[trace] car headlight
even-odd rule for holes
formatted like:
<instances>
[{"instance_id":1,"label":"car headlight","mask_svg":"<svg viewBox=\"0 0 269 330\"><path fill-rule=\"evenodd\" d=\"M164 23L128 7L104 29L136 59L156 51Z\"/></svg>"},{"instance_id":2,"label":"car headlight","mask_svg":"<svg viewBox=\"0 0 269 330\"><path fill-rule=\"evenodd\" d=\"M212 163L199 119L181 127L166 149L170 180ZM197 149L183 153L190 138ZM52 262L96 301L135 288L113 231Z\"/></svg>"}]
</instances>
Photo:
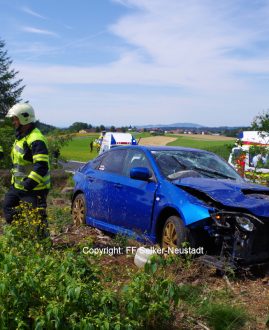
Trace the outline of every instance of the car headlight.
<instances>
[{"instance_id":1,"label":"car headlight","mask_svg":"<svg viewBox=\"0 0 269 330\"><path fill-rule=\"evenodd\" d=\"M223 228L224 229L230 229L231 227L230 223L227 221L229 218L230 217L223 213L218 213L213 215L213 220L214 220L216 225L219 227Z\"/></svg>"},{"instance_id":2,"label":"car headlight","mask_svg":"<svg viewBox=\"0 0 269 330\"><path fill-rule=\"evenodd\" d=\"M253 223L246 217L236 216L236 221L238 226L245 231L250 232L252 232L255 228Z\"/></svg>"}]
</instances>

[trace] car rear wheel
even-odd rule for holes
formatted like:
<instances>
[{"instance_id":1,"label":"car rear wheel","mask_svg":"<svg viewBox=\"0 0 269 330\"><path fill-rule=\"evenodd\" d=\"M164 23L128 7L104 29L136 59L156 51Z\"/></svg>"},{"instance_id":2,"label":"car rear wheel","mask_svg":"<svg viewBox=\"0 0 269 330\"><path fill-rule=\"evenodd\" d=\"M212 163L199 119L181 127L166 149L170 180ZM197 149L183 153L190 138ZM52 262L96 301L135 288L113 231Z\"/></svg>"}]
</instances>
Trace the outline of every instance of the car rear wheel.
<instances>
[{"instance_id":1,"label":"car rear wheel","mask_svg":"<svg viewBox=\"0 0 269 330\"><path fill-rule=\"evenodd\" d=\"M86 205L85 196L82 194L78 194L75 198L72 205L72 216L74 225L77 226L84 225L86 222Z\"/></svg>"},{"instance_id":2,"label":"car rear wheel","mask_svg":"<svg viewBox=\"0 0 269 330\"><path fill-rule=\"evenodd\" d=\"M166 221L163 228L162 235L162 248L166 249L171 248L180 248L182 245L182 243L187 241L187 230L182 221L178 216L170 216Z\"/></svg>"}]
</instances>

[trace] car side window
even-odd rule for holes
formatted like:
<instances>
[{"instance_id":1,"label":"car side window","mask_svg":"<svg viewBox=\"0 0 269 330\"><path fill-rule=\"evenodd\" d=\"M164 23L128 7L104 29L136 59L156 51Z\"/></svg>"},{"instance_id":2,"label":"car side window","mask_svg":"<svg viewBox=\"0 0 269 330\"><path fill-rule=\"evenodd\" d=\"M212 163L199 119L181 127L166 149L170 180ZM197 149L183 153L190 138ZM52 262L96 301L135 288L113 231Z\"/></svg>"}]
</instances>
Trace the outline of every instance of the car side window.
<instances>
[{"instance_id":1,"label":"car side window","mask_svg":"<svg viewBox=\"0 0 269 330\"><path fill-rule=\"evenodd\" d=\"M145 167L147 168L153 173L149 162L145 154L142 152L138 150L130 149L127 154L123 170L123 175L130 177L130 172L131 168L136 167Z\"/></svg>"},{"instance_id":2,"label":"car side window","mask_svg":"<svg viewBox=\"0 0 269 330\"><path fill-rule=\"evenodd\" d=\"M92 169L98 169L105 156L106 155L102 155L98 157L90 162L89 164Z\"/></svg>"},{"instance_id":3,"label":"car side window","mask_svg":"<svg viewBox=\"0 0 269 330\"><path fill-rule=\"evenodd\" d=\"M114 150L109 152L104 155L105 156L102 160L98 167L98 170L108 172L120 174L122 174L123 166L126 155L126 151L124 150Z\"/></svg>"}]
</instances>

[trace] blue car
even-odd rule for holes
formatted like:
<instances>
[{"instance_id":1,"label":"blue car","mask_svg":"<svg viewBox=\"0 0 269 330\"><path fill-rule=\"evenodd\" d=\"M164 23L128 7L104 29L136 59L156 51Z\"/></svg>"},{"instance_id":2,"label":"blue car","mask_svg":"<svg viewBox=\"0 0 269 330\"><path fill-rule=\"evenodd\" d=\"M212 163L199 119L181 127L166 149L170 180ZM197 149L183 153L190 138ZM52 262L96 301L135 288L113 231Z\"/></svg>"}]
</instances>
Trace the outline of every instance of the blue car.
<instances>
[{"instance_id":1,"label":"blue car","mask_svg":"<svg viewBox=\"0 0 269 330\"><path fill-rule=\"evenodd\" d=\"M88 163L77 171L74 176L75 186L72 201L72 210L73 220L76 225L86 224L111 233L121 233L160 244L163 249L180 248L184 242L188 242L192 248L203 247L206 262L218 265L228 263L235 267L247 267L254 264L265 264L269 262L269 188L246 182L229 164L215 154L202 150L179 147L138 146L118 147L106 152Z\"/></svg>"}]
</instances>

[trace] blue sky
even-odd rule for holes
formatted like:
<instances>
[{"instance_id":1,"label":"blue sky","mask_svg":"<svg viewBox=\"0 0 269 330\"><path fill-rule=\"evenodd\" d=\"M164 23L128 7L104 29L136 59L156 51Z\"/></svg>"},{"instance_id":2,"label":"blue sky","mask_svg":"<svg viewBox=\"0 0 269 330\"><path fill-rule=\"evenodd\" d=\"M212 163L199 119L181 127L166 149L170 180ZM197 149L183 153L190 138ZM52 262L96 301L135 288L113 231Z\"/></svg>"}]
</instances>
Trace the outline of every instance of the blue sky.
<instances>
[{"instance_id":1,"label":"blue sky","mask_svg":"<svg viewBox=\"0 0 269 330\"><path fill-rule=\"evenodd\" d=\"M96 125L116 125L166 124L180 122L190 122L211 126L227 125L232 126L249 125L255 116L269 109L269 0L98 0L0 0L1 39L5 40L8 53L26 86L22 96L34 106L39 120L58 126L67 126L78 120Z\"/></svg>"}]
</instances>

